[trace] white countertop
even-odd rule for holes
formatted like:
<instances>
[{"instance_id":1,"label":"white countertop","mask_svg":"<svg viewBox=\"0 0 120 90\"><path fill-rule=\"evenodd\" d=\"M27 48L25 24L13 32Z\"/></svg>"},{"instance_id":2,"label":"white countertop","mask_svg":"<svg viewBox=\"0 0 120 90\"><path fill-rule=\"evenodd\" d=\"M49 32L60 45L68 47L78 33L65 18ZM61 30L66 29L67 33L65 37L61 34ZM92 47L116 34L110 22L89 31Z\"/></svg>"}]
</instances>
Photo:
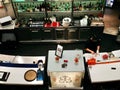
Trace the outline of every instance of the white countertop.
<instances>
[{"instance_id":1,"label":"white countertop","mask_svg":"<svg viewBox=\"0 0 120 90\"><path fill-rule=\"evenodd\" d=\"M33 64L34 61L36 63L40 60L42 60L44 64L45 62L45 56L26 56L12 55L4 54L0 54L0 61L13 63L26 64Z\"/></svg>"},{"instance_id":2,"label":"white countertop","mask_svg":"<svg viewBox=\"0 0 120 90\"><path fill-rule=\"evenodd\" d=\"M55 59L56 55L55 57L55 50L49 50L48 55L48 64L47 71L50 72L60 72L58 71L63 72L67 72L65 71L70 72L84 72L84 64L83 55L83 51L81 50L63 50L63 53L62 58L60 58L59 62L56 62ZM78 64L75 64L74 60L77 55L78 53L80 56ZM62 64L64 63L64 60L68 60L67 65L67 67L66 68L62 68Z\"/></svg>"},{"instance_id":3,"label":"white countertop","mask_svg":"<svg viewBox=\"0 0 120 90\"><path fill-rule=\"evenodd\" d=\"M118 50L111 53L115 54L113 55L118 57L113 58L108 58L108 60L104 60L102 59L102 55L107 54L109 53L105 52L100 53L100 55L96 56L95 56L91 54L87 54L89 53L84 54L86 61L86 63L88 59L93 57L97 59L95 60L99 60L100 61L93 65L88 65L88 70L90 78L92 83L98 83L107 82L116 81L120 81L120 58L118 56L118 52L119 54Z\"/></svg>"},{"instance_id":4,"label":"white countertop","mask_svg":"<svg viewBox=\"0 0 120 90\"><path fill-rule=\"evenodd\" d=\"M16 63L27 64L33 64L34 61L35 63L36 65L39 60L42 60L45 65L45 56L16 56L13 61L12 63Z\"/></svg>"},{"instance_id":5,"label":"white countertop","mask_svg":"<svg viewBox=\"0 0 120 90\"><path fill-rule=\"evenodd\" d=\"M87 69L89 69L89 73L91 80L92 83L98 83L107 82L116 81L120 81L120 62L118 63L119 62L115 63L103 64L97 64L92 66Z\"/></svg>"},{"instance_id":6,"label":"white countertop","mask_svg":"<svg viewBox=\"0 0 120 90\"><path fill-rule=\"evenodd\" d=\"M33 70L37 72L38 69L37 64L38 61L41 60L43 61L43 64L45 64L45 56L16 56L12 55L0 54L0 60L4 62L0 64L0 72L11 72L10 73L8 77L7 81L4 81L0 80L0 84L5 84L20 85L43 85L44 81L45 80L39 80L39 81L35 79L36 80L30 81L26 81L24 78L25 73L29 70ZM0 73L0 77L3 77L1 76L2 74ZM33 63L34 62L36 63Z\"/></svg>"},{"instance_id":7,"label":"white countertop","mask_svg":"<svg viewBox=\"0 0 120 90\"><path fill-rule=\"evenodd\" d=\"M19 85L42 85L43 84L43 80L39 81L36 80L36 79L32 81L27 81L24 79L24 75L26 71L31 70L35 70L36 72L38 68L26 68L16 67L18 68L14 67L8 67L0 66L0 71L9 72L10 72L10 74L7 80L8 81L0 81L0 84L6 84Z\"/></svg>"},{"instance_id":8,"label":"white countertop","mask_svg":"<svg viewBox=\"0 0 120 90\"><path fill-rule=\"evenodd\" d=\"M0 60L4 62L13 62L13 61L15 57L15 55L10 55L4 54L0 54Z\"/></svg>"}]
</instances>

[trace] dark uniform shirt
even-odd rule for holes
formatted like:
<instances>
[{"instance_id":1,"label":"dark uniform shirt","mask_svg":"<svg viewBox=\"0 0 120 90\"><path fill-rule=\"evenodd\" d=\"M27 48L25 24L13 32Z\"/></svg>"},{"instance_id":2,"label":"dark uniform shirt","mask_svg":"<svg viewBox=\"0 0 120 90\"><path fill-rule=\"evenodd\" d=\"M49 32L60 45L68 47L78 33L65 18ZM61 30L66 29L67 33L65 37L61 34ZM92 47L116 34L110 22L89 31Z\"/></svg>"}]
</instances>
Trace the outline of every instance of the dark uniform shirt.
<instances>
[{"instance_id":1,"label":"dark uniform shirt","mask_svg":"<svg viewBox=\"0 0 120 90\"><path fill-rule=\"evenodd\" d=\"M100 46L100 39L94 38L95 37L90 37L87 41L85 46L85 50L87 48L95 52L96 52L97 48L97 46ZM87 50L86 52L88 52Z\"/></svg>"}]
</instances>

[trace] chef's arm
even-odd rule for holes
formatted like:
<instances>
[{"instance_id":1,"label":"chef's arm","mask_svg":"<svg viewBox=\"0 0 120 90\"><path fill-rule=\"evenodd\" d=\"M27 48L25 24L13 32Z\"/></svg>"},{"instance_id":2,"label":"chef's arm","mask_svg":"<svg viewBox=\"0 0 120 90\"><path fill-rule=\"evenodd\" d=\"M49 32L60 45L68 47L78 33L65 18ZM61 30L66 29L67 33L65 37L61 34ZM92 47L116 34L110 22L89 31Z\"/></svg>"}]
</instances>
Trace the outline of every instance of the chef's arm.
<instances>
[{"instance_id":1,"label":"chef's arm","mask_svg":"<svg viewBox=\"0 0 120 90\"><path fill-rule=\"evenodd\" d=\"M92 50L88 48L84 49L88 52L90 52L92 54L96 53Z\"/></svg>"},{"instance_id":2,"label":"chef's arm","mask_svg":"<svg viewBox=\"0 0 120 90\"><path fill-rule=\"evenodd\" d=\"M97 48L96 53L100 54L99 53L100 49L100 45L98 45Z\"/></svg>"}]
</instances>

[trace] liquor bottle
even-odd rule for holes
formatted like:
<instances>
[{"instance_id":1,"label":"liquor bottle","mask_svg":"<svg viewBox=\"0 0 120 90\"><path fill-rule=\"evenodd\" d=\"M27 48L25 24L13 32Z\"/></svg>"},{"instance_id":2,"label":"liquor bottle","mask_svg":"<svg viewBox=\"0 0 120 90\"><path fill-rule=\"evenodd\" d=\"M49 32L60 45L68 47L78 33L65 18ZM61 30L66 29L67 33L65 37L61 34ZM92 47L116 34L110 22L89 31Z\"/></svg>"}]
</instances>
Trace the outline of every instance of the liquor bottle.
<instances>
[{"instance_id":1,"label":"liquor bottle","mask_svg":"<svg viewBox=\"0 0 120 90\"><path fill-rule=\"evenodd\" d=\"M37 81L39 81L42 80L40 81L44 80L44 71L43 71L39 69L37 71Z\"/></svg>"},{"instance_id":2,"label":"liquor bottle","mask_svg":"<svg viewBox=\"0 0 120 90\"><path fill-rule=\"evenodd\" d=\"M81 12L82 10L82 4L80 2L79 9Z\"/></svg>"},{"instance_id":3,"label":"liquor bottle","mask_svg":"<svg viewBox=\"0 0 120 90\"><path fill-rule=\"evenodd\" d=\"M45 11L45 4L44 1L41 5L41 11Z\"/></svg>"}]
</instances>

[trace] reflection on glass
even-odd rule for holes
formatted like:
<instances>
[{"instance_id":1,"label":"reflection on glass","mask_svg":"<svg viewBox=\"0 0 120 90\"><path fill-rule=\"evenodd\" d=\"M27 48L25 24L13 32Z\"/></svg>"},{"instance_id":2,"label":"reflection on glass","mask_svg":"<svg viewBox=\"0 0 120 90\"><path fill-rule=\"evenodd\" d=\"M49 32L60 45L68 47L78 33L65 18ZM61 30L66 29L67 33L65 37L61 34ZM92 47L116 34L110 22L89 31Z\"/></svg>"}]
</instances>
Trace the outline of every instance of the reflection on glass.
<instances>
[{"instance_id":1,"label":"reflection on glass","mask_svg":"<svg viewBox=\"0 0 120 90\"><path fill-rule=\"evenodd\" d=\"M59 1L50 1L48 2L50 6L51 10L49 11L70 11L72 7L71 1L70 0L68 1L69 0L65 1L61 0Z\"/></svg>"},{"instance_id":2,"label":"reflection on glass","mask_svg":"<svg viewBox=\"0 0 120 90\"><path fill-rule=\"evenodd\" d=\"M75 0L73 6L73 10L76 11L90 10L101 10L103 7L103 2L100 0L89 0L85 1L81 0Z\"/></svg>"}]
</instances>

